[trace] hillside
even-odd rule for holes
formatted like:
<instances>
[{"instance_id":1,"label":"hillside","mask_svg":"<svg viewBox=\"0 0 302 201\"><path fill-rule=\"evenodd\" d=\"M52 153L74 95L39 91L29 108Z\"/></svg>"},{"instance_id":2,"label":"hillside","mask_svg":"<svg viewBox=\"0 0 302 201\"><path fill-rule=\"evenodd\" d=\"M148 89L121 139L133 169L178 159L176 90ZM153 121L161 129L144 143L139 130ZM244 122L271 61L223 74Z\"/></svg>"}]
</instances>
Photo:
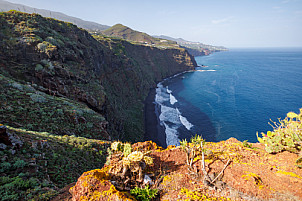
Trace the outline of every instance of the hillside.
<instances>
[{"instance_id":1,"label":"hillside","mask_svg":"<svg viewBox=\"0 0 302 201\"><path fill-rule=\"evenodd\" d=\"M136 42L140 44L143 44L151 46L167 48L168 47L177 48L179 47L176 42L168 40L156 38L142 32L136 31L128 27L121 24L117 24L104 31L102 31L102 35L103 34L110 37L115 37L124 39L129 41Z\"/></svg>"},{"instance_id":2,"label":"hillside","mask_svg":"<svg viewBox=\"0 0 302 201\"><path fill-rule=\"evenodd\" d=\"M151 36L147 34L142 32L136 31L128 27L121 24L116 24L108 29L101 32L104 35L110 37L115 37L124 39L132 42L138 44L143 44L147 46L162 48L182 48L187 50L191 55L196 56L208 55L214 52L223 51L227 51L227 48L219 46L206 45L202 43L198 42L191 42L180 38L176 39L171 37L160 35L162 36Z\"/></svg>"},{"instance_id":3,"label":"hillside","mask_svg":"<svg viewBox=\"0 0 302 201\"><path fill-rule=\"evenodd\" d=\"M208 45L198 42L194 42L185 40L181 38L174 38L167 36L162 35L158 36L152 36L158 38L165 39L177 42L177 44L178 44L187 50L191 55L196 56L208 55L214 52L225 51L229 50L228 49L222 46L216 46Z\"/></svg>"},{"instance_id":4,"label":"hillside","mask_svg":"<svg viewBox=\"0 0 302 201\"><path fill-rule=\"evenodd\" d=\"M0 71L3 77L1 86L3 91L8 91L0 95L5 102L1 102L1 107L7 111L0 116L4 124L42 131L49 128L51 132L59 134L73 134L100 139L121 139L136 141L143 139L144 130L143 121L143 102L149 91L161 79L192 68L196 65L195 59L182 49L169 49L163 50L132 44L127 41L98 38L98 42L88 32L79 29L72 24L48 18L44 18L36 14L29 14L12 11L8 13L1 13L1 22ZM15 115L16 111L27 114L28 110L27 102L33 103L31 115L20 116ZM46 106L53 103L54 106L50 112ZM24 106L20 107L20 98L24 101ZM61 126L71 124L73 126Z\"/></svg>"},{"instance_id":5,"label":"hillside","mask_svg":"<svg viewBox=\"0 0 302 201\"><path fill-rule=\"evenodd\" d=\"M34 8L24 5L20 4L16 4L8 2L9 1L0 0L0 12L5 12L11 10L16 10L21 12L25 12L30 14L35 13L42 15L44 17L49 17L68 22L72 23L84 29L95 31L100 31L108 29L111 26L104 25L89 21L82 20L82 19L66 15L66 14L61 13L43 9Z\"/></svg>"},{"instance_id":6,"label":"hillside","mask_svg":"<svg viewBox=\"0 0 302 201\"><path fill-rule=\"evenodd\" d=\"M82 172L103 166L106 155L106 144L108 140L119 140L135 142L143 140L144 136L144 101L150 90L162 79L186 70L193 69L196 65L194 58L181 48L160 49L131 43L124 40L104 37L98 35L92 36L86 31L72 24L50 18L45 18L37 14L30 14L13 11L0 13L0 121L1 125L0 146L1 163L0 168L0 194L4 200L18 200L19 196L34 199L44 197L46 201L57 193L59 189L70 183L75 182ZM15 188L9 194L5 193L11 188ZM17 139L17 143L12 139Z\"/></svg>"}]
</instances>

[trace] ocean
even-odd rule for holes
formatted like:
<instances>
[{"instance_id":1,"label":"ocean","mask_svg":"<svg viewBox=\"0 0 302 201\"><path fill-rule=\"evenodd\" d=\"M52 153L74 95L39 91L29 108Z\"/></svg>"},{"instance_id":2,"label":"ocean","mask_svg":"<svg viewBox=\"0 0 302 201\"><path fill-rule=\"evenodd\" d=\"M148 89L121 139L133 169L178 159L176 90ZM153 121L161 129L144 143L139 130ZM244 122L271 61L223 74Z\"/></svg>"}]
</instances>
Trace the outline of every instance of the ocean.
<instances>
[{"instance_id":1,"label":"ocean","mask_svg":"<svg viewBox=\"0 0 302 201\"><path fill-rule=\"evenodd\" d=\"M257 142L256 132L265 132L273 128L269 125L270 119L277 122L279 118L285 118L286 114L290 111L298 112L302 105L302 48L293 49L277 48L273 49L231 49L230 51L214 53L208 56L201 56L195 58L200 67L195 68L197 71L183 73L164 80L157 85L155 99L157 115L158 121L166 136L166 141L167 145L179 145L179 141L185 139L189 139L196 134L201 135L207 141L221 141L229 138L234 137L241 141Z\"/></svg>"}]
</instances>

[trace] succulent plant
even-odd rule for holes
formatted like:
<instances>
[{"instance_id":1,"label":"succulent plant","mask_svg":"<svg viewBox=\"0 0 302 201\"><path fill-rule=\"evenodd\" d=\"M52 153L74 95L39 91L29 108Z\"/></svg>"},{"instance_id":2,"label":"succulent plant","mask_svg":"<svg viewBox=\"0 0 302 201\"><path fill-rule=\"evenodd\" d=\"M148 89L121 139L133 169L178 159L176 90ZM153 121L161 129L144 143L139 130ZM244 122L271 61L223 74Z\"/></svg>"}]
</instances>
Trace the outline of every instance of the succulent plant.
<instances>
[{"instance_id":1,"label":"succulent plant","mask_svg":"<svg viewBox=\"0 0 302 201\"><path fill-rule=\"evenodd\" d=\"M292 152L299 152L302 148L301 149L302 143L302 107L300 110L300 114L295 114L297 113L291 112L287 113L287 117L283 120L278 119L279 123L273 122L274 126L271 127L273 127L273 131L268 131L266 134L262 132L262 138L258 136L257 132L257 137L259 142L265 144L265 150L269 153L275 153L280 152L286 150Z\"/></svg>"},{"instance_id":2,"label":"succulent plant","mask_svg":"<svg viewBox=\"0 0 302 201\"><path fill-rule=\"evenodd\" d=\"M193 138L192 136L190 143L188 143L186 139L180 141L180 145L181 147L185 152L187 156L187 166L188 164L191 168L194 159L197 154L201 152L202 153L206 152L205 151L203 147L204 142L205 143L201 136L197 135L196 134Z\"/></svg>"},{"instance_id":3,"label":"succulent plant","mask_svg":"<svg viewBox=\"0 0 302 201\"><path fill-rule=\"evenodd\" d=\"M123 153L126 158L132 151L132 148L130 143L125 143L123 147Z\"/></svg>"},{"instance_id":4,"label":"succulent plant","mask_svg":"<svg viewBox=\"0 0 302 201\"><path fill-rule=\"evenodd\" d=\"M119 141L116 141L111 144L111 149L114 151L121 151L122 149L123 144Z\"/></svg>"},{"instance_id":5,"label":"succulent plant","mask_svg":"<svg viewBox=\"0 0 302 201\"><path fill-rule=\"evenodd\" d=\"M142 161L142 160L144 156L145 155L141 152L139 151L135 151L133 152L130 154L129 154L127 158L132 162L137 162Z\"/></svg>"}]
</instances>

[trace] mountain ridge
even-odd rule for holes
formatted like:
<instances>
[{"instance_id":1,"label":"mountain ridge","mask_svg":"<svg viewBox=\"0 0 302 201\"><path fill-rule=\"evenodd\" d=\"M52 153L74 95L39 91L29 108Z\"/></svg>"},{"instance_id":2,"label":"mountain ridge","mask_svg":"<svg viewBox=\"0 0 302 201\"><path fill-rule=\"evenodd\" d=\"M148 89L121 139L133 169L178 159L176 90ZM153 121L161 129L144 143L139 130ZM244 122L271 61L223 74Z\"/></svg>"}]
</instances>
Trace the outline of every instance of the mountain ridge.
<instances>
[{"instance_id":1,"label":"mountain ridge","mask_svg":"<svg viewBox=\"0 0 302 201\"><path fill-rule=\"evenodd\" d=\"M70 16L60 12L50 11L51 10L41 9L35 8L21 4L17 4L2 0L0 0L0 12L3 12L11 10L16 10L21 12L25 12L30 14L35 13L37 13L45 17L49 17L68 22L72 23L82 28L94 31L100 31L108 29L110 26L100 24L95 22L87 21L83 20L79 18Z\"/></svg>"},{"instance_id":2,"label":"mountain ridge","mask_svg":"<svg viewBox=\"0 0 302 201\"><path fill-rule=\"evenodd\" d=\"M177 48L179 47L176 42L168 40L166 40L155 38L146 33L134 30L129 27L126 26L121 24L116 24L108 29L101 32L103 34L109 37L116 37L141 44L152 46L161 47L167 47Z\"/></svg>"},{"instance_id":3,"label":"mountain ridge","mask_svg":"<svg viewBox=\"0 0 302 201\"><path fill-rule=\"evenodd\" d=\"M196 42L188 41L182 38L174 38L169 36L161 35L159 36L153 36L153 37L165 39L177 42L180 46L188 50L188 52L194 56L199 56L208 55L214 52L224 51L228 51L228 49L222 46L219 46L207 45L200 42Z\"/></svg>"}]
</instances>

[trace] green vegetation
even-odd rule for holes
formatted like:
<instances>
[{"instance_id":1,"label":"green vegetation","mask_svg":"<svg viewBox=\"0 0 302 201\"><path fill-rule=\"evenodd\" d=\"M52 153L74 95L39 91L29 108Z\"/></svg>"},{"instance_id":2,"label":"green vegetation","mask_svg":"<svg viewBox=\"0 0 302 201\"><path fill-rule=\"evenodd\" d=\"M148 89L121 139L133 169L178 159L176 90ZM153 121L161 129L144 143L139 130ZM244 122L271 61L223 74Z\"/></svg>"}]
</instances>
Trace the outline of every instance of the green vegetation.
<instances>
[{"instance_id":1,"label":"green vegetation","mask_svg":"<svg viewBox=\"0 0 302 201\"><path fill-rule=\"evenodd\" d=\"M136 147L134 152L130 143L124 143L116 141L111 144L111 148L112 149L108 150L109 155L107 158L107 162L106 164L110 166L109 174L111 174L111 180L115 182L115 186L120 190L129 190L135 187L140 186L145 186L143 182L145 177L146 172L148 171L149 167L153 165L153 158L147 155L151 153L148 151L142 151L144 150L139 151Z\"/></svg>"},{"instance_id":2,"label":"green vegetation","mask_svg":"<svg viewBox=\"0 0 302 201\"><path fill-rule=\"evenodd\" d=\"M101 168L105 162L106 156L106 150L109 145L104 141L88 139L83 137L67 136L59 136L45 132L40 132L30 131L8 127L8 132L19 137L24 143L22 147L14 152L6 149L0 152L1 159L0 166L0 195L3 200L18 200L22 199L31 200L48 200L56 195L59 189L64 187L72 182L76 182L79 176L84 172L92 169Z\"/></svg>"},{"instance_id":3,"label":"green vegetation","mask_svg":"<svg viewBox=\"0 0 302 201\"><path fill-rule=\"evenodd\" d=\"M99 34L92 36L86 31L78 28L72 24L49 18L44 18L37 14L30 14L14 11L0 12L0 101L0 123L6 125L10 134L18 136L23 143L22 146L13 148L5 145L0 152L0 179L1 183L0 196L5 200L47 200L56 195L59 189L75 181L83 172L103 166L107 155L116 156L123 156L124 160L119 160L127 173L126 177L133 176L138 177L141 183L144 167L153 164L153 159L144 152L133 151L130 143L123 143L116 153L110 149L107 142L99 140L121 140L134 142L143 140L144 126L144 120L143 116L144 100L150 89L161 79L196 66L194 59L183 50L178 48L161 50L150 47L145 43L131 42L118 38L107 37Z\"/></svg>"},{"instance_id":4,"label":"green vegetation","mask_svg":"<svg viewBox=\"0 0 302 201\"><path fill-rule=\"evenodd\" d=\"M138 200L147 201L151 200L155 198L156 198L157 192L158 194L158 189L149 189L149 186L147 185L146 184L145 188L140 188L136 187L130 191L132 195L136 195L135 196Z\"/></svg>"},{"instance_id":5,"label":"green vegetation","mask_svg":"<svg viewBox=\"0 0 302 201\"><path fill-rule=\"evenodd\" d=\"M130 28L121 24L117 24L113 26L106 30L101 32L101 34L110 37L125 39L125 40L129 41L134 44L142 44L147 46L151 46L163 49L170 48L179 48L179 45L174 41L157 38L151 36L145 33L133 30Z\"/></svg>"},{"instance_id":6,"label":"green vegetation","mask_svg":"<svg viewBox=\"0 0 302 201\"><path fill-rule=\"evenodd\" d=\"M49 18L44 18L37 14L28 14L14 11L0 13L0 34L2 38L0 49L1 56L0 60L1 88L6 93L1 93L1 100L6 100L0 103L1 117L7 125L39 131L46 131L61 135L67 134L91 138L121 140L134 142L143 140L144 127L143 110L143 102L151 88L161 79L196 66L194 59L183 50L176 47L163 50L157 48L147 47L145 43L131 42L122 39L107 37L94 32L94 38L86 31L78 28L72 24Z\"/></svg>"},{"instance_id":7,"label":"green vegetation","mask_svg":"<svg viewBox=\"0 0 302 201\"><path fill-rule=\"evenodd\" d=\"M262 132L262 138L257 135L259 142L265 144L265 150L269 153L277 153L283 151L289 151L294 153L298 153L298 152L302 153L302 107L299 114L292 112L287 113L287 117L282 120L279 117L278 122L273 122L273 131L268 131L266 134ZM302 167L301 154L300 157L296 162L299 167Z\"/></svg>"},{"instance_id":8,"label":"green vegetation","mask_svg":"<svg viewBox=\"0 0 302 201\"><path fill-rule=\"evenodd\" d=\"M31 130L40 131L47 131L55 134L62 135L71 134L84 137L99 139L107 139L106 132L99 127L101 122L106 122L104 117L89 108L85 105L69 99L61 97L52 96L40 91L41 87L38 87L29 83L25 84L19 83L0 74L0 89L2 93L0 95L1 102L0 103L0 119L2 119L2 123L20 127Z\"/></svg>"},{"instance_id":9,"label":"green vegetation","mask_svg":"<svg viewBox=\"0 0 302 201\"><path fill-rule=\"evenodd\" d=\"M301 150L302 136L302 109L300 109L300 114L297 114L293 112L289 112L284 120L278 119L278 123L274 121L272 126L274 131L269 131L265 134L266 133L260 133L262 134L262 138L259 137L257 132L257 134L259 142L265 144L265 148L268 153L275 153L287 150L288 151L294 152L298 152Z\"/></svg>"},{"instance_id":10,"label":"green vegetation","mask_svg":"<svg viewBox=\"0 0 302 201\"><path fill-rule=\"evenodd\" d=\"M205 151L204 146L205 142L199 135L195 135L195 136L191 138L191 142L189 144L186 139L180 141L180 145L182 149L186 152L187 158L187 165L189 165L192 169L192 164L194 159L198 154L206 152Z\"/></svg>"}]
</instances>

